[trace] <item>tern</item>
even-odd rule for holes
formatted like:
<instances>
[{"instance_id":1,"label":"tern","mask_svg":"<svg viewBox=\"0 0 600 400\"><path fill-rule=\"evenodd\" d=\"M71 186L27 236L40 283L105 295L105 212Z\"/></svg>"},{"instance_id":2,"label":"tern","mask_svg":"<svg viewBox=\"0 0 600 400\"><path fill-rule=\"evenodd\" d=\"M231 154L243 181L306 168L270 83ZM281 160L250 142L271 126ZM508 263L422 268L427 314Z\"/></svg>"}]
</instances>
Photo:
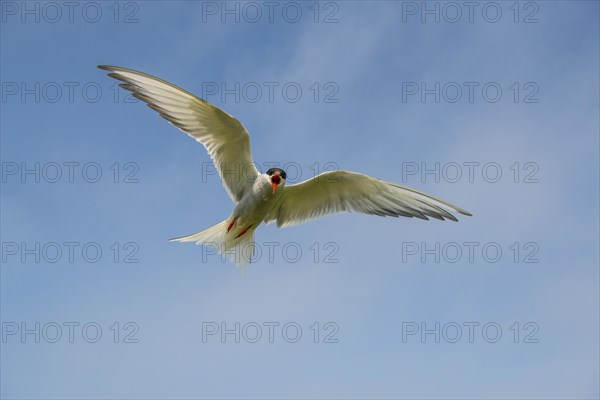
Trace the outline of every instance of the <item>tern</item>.
<instances>
[{"instance_id":1,"label":"tern","mask_svg":"<svg viewBox=\"0 0 600 400\"><path fill-rule=\"evenodd\" d=\"M262 174L253 162L248 131L237 119L210 103L166 81L139 71L115 66L101 65L97 67L107 71L109 76L123 82L119 86L132 92L132 95L146 103L162 117L203 145L214 162L224 186L235 207L231 215L223 221L201 232L170 240L175 241L217 246L217 250L239 266L244 266L250 261L254 247L254 232L260 224L276 222L278 228L300 224L330 214L346 211L380 216L428 218L458 220L449 211L469 216L473 215L453 204L414 189L377 179L363 174L341 170L325 172L303 182L286 186L286 172L278 168L272 168Z\"/></svg>"}]
</instances>

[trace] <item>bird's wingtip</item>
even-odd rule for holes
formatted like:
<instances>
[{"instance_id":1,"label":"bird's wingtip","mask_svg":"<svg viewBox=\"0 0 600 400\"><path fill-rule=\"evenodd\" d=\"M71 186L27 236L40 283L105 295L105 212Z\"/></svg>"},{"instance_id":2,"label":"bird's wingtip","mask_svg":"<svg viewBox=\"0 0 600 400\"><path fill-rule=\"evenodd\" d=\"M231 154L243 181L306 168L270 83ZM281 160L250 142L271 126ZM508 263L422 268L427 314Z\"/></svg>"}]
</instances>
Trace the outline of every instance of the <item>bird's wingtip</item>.
<instances>
[{"instance_id":1,"label":"bird's wingtip","mask_svg":"<svg viewBox=\"0 0 600 400\"><path fill-rule=\"evenodd\" d=\"M101 64L103 65L97 65L97 68L104 70L111 71L117 71L124 70L124 68L112 65L107 65Z\"/></svg>"}]
</instances>

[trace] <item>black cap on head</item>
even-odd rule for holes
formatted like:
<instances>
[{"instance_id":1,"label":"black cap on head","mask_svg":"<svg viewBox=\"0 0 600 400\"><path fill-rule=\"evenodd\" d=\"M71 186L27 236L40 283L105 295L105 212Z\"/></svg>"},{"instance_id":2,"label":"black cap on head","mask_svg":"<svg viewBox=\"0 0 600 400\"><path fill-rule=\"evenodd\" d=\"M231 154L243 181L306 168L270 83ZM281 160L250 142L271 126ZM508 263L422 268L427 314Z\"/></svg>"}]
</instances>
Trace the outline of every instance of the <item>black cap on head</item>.
<instances>
[{"instance_id":1,"label":"black cap on head","mask_svg":"<svg viewBox=\"0 0 600 400\"><path fill-rule=\"evenodd\" d=\"M286 172L279 168L271 168L266 173L268 176L272 176L276 171L281 177L281 178L286 179Z\"/></svg>"}]
</instances>

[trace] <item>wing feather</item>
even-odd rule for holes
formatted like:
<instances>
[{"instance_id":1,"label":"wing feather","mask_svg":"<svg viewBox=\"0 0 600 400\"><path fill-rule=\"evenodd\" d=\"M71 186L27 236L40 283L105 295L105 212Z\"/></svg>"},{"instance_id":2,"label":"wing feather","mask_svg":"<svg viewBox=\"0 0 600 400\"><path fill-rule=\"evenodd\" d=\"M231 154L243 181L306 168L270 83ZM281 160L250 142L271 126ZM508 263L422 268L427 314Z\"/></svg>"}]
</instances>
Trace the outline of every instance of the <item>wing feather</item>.
<instances>
[{"instance_id":1,"label":"wing feather","mask_svg":"<svg viewBox=\"0 0 600 400\"><path fill-rule=\"evenodd\" d=\"M349 171L332 171L321 174L314 178L295 185L286 186L279 206L267 218L268 222L275 220L280 227L298 224L330 214L344 211L361 213L381 216L404 217L414 217L426 220L430 218L458 221L448 210L469 216L470 213L459 207L440 199L417 190Z\"/></svg>"},{"instance_id":2,"label":"wing feather","mask_svg":"<svg viewBox=\"0 0 600 400\"><path fill-rule=\"evenodd\" d=\"M246 191L250 189L256 177L259 173L253 162L250 147L249 134L243 125L236 119L222 110L206 101L178 87L156 77L137 71L120 67L102 65L98 68L109 71L108 76L123 82L119 86L131 92L133 96L145 102L151 108L170 123L195 139L205 147L212 159L218 171L222 181L229 195L235 203L239 202Z\"/></svg>"}]
</instances>

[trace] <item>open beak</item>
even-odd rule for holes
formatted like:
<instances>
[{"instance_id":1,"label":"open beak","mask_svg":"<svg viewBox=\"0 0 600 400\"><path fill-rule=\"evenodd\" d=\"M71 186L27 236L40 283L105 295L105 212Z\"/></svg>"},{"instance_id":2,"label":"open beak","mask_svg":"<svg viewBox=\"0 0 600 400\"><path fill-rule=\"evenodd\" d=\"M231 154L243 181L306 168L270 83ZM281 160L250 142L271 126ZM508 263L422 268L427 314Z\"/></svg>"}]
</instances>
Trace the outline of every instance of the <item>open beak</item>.
<instances>
[{"instance_id":1,"label":"open beak","mask_svg":"<svg viewBox=\"0 0 600 400\"><path fill-rule=\"evenodd\" d=\"M273 192L274 194L276 190L281 181L281 179L279 175L278 174L274 174L271 178L271 183L273 188Z\"/></svg>"}]
</instances>

